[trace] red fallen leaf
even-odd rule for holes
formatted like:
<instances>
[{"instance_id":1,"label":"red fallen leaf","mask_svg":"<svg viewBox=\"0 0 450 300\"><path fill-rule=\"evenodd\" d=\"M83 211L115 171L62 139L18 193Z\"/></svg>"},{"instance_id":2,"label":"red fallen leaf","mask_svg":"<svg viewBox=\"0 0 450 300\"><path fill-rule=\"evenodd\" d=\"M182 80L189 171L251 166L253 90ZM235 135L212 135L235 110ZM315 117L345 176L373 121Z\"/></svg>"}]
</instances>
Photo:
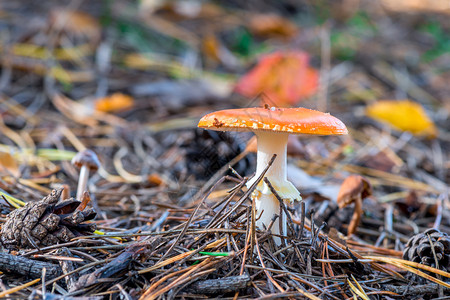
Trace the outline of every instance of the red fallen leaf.
<instances>
[{"instance_id":1,"label":"red fallen leaf","mask_svg":"<svg viewBox=\"0 0 450 300\"><path fill-rule=\"evenodd\" d=\"M294 106L300 101L314 94L317 90L319 77L318 71L309 65L309 54L299 51L291 51L289 52L276 52L263 56L255 67L240 79L235 88L236 92L250 98L255 97L263 93L270 99L273 104L280 107L287 106Z\"/></svg>"}]
</instances>

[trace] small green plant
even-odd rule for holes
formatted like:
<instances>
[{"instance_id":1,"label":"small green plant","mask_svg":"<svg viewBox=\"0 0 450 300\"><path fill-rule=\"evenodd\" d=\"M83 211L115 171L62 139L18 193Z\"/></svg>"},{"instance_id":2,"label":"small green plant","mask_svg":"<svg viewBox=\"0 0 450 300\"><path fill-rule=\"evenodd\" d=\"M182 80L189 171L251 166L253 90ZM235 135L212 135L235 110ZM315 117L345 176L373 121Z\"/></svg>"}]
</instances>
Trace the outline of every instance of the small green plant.
<instances>
[{"instance_id":1,"label":"small green plant","mask_svg":"<svg viewBox=\"0 0 450 300\"><path fill-rule=\"evenodd\" d=\"M421 31L427 33L433 37L435 41L434 46L429 50L425 52L422 56L422 60L425 62L430 62L444 54L450 53L450 40L448 37L448 32L444 31L441 25L438 21L431 21L424 25L421 29Z\"/></svg>"},{"instance_id":2,"label":"small green plant","mask_svg":"<svg viewBox=\"0 0 450 300\"><path fill-rule=\"evenodd\" d=\"M377 29L371 21L368 15L364 12L357 12L354 16L347 21L344 28L337 29L333 30L330 37L332 50L335 57L341 60L350 60L354 58L360 45L364 40L373 36L377 31Z\"/></svg>"}]
</instances>

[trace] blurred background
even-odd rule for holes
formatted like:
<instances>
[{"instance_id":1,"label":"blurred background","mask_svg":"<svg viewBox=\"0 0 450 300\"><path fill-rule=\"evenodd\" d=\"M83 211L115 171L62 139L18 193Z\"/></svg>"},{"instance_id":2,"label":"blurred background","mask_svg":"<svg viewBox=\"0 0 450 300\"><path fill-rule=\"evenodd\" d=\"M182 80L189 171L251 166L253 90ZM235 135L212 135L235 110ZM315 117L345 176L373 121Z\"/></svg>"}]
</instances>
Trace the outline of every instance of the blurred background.
<instances>
[{"instance_id":1,"label":"blurred background","mask_svg":"<svg viewBox=\"0 0 450 300\"><path fill-rule=\"evenodd\" d=\"M328 112L340 118L350 129L349 137L295 137L289 143L292 180L307 198L334 202L341 182L348 175L354 173L365 175L375 188L372 203L395 204L395 215L405 220L420 219L418 226L426 227L435 220L438 195L446 195L449 181L450 113L450 5L445 0L399 1L376 0L306 1L294 0L272 1L175 1L153 0L131 1L39 1L2 1L0 5L0 150L1 186L3 190L22 199L38 200L53 187L66 183L74 190L78 176L70 161L75 153L88 147L99 155L103 167L90 180L91 188L105 216L123 218L125 213L134 215L126 221L127 226L158 218L153 200L179 205L189 203L202 185L237 155L248 152L233 166L238 174L251 176L255 167L255 154L246 148L251 134L240 133L226 134L196 129L198 119L206 113L220 109L268 105L283 107L301 106ZM137 201L131 194L138 195L142 211L136 212ZM372 212L382 216L384 208L379 206ZM406 236L411 227L396 228ZM442 226L450 226L448 217Z\"/></svg>"}]
</instances>

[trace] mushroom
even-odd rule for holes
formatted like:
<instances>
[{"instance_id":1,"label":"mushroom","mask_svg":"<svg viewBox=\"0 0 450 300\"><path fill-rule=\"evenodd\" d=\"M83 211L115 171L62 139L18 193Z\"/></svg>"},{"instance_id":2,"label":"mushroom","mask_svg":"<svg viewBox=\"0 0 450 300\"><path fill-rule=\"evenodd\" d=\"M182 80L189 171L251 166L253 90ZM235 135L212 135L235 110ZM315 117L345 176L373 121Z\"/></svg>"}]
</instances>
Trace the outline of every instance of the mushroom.
<instances>
[{"instance_id":1,"label":"mushroom","mask_svg":"<svg viewBox=\"0 0 450 300\"><path fill-rule=\"evenodd\" d=\"M338 194L337 203L340 209L344 208L352 203L355 203L354 212L350 221L347 232L347 236L351 236L355 232L357 227L359 223L363 212L362 205L362 200L372 194L371 184L363 177L359 175L352 175L347 177L342 184Z\"/></svg>"},{"instance_id":2,"label":"mushroom","mask_svg":"<svg viewBox=\"0 0 450 300\"><path fill-rule=\"evenodd\" d=\"M82 196L84 191L87 191L87 184L89 176L89 171L97 171L100 166L100 163L96 154L92 150L86 149L85 150L78 152L73 158L71 162L74 166L80 169L80 173L79 178L76 199L80 200Z\"/></svg>"},{"instance_id":3,"label":"mushroom","mask_svg":"<svg viewBox=\"0 0 450 300\"><path fill-rule=\"evenodd\" d=\"M343 135L347 133L347 128L340 120L328 114L304 108L278 108L266 106L262 108L249 108L224 110L211 113L201 118L197 127L220 131L253 131L257 137L257 164L255 176L247 182L247 187L251 186L260 176L275 153L276 159L267 171L265 175L279 196L285 201L301 200L300 193L292 183L287 180L286 167L286 148L289 134ZM259 219L256 224L261 228L267 227L276 213L282 220L282 229L279 222L274 222L271 231L275 234L280 234L280 228L286 234L286 220L280 210L280 204L268 185L264 181L260 181L252 195L254 199ZM281 245L281 239L275 238L276 244Z\"/></svg>"}]
</instances>

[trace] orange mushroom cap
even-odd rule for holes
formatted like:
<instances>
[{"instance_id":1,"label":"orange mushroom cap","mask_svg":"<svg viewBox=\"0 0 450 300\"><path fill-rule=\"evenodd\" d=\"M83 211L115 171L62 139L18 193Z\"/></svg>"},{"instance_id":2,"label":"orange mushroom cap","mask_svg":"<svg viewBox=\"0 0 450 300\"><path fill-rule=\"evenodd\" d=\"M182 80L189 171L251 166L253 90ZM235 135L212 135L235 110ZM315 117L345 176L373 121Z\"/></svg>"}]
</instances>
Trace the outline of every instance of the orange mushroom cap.
<instances>
[{"instance_id":1,"label":"orange mushroom cap","mask_svg":"<svg viewBox=\"0 0 450 300\"><path fill-rule=\"evenodd\" d=\"M214 112L206 115L199 121L198 127L212 130L223 131L260 131L283 132L293 134L339 135L348 134L347 129L343 122L327 113L304 108L295 108L258 107L254 108L231 109Z\"/></svg>"}]
</instances>

